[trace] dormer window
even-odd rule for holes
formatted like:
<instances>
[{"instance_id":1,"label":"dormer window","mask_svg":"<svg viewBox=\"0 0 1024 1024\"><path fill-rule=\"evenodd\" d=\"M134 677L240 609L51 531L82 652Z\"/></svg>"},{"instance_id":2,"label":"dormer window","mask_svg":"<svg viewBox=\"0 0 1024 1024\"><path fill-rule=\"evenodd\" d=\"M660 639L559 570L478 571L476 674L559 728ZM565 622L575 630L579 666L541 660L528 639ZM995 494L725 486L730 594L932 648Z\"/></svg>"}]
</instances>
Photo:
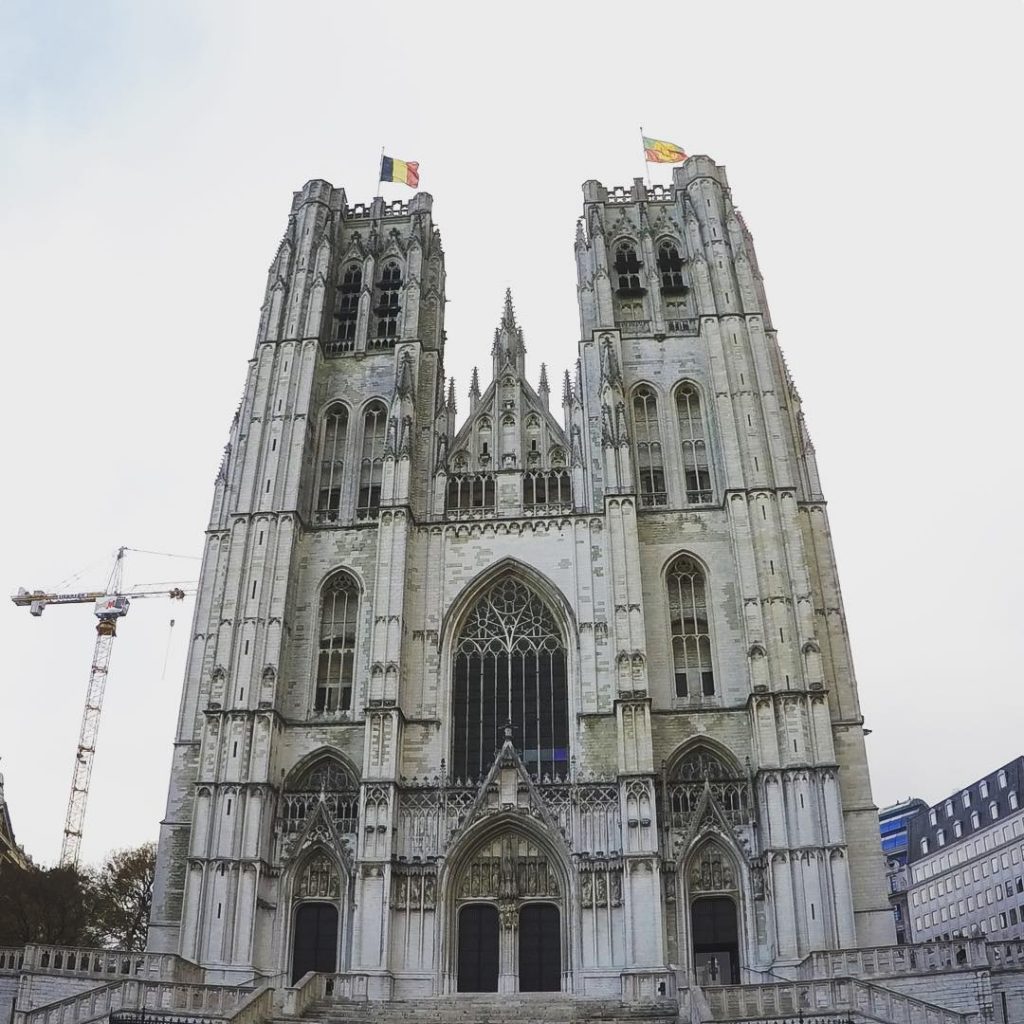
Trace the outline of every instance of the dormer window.
<instances>
[{"instance_id":1,"label":"dormer window","mask_svg":"<svg viewBox=\"0 0 1024 1024\"><path fill-rule=\"evenodd\" d=\"M642 265L638 259L635 247L629 242L622 242L617 246L614 267L617 277L619 293L623 295L641 295L644 291L641 285L640 271Z\"/></svg>"},{"instance_id":2,"label":"dormer window","mask_svg":"<svg viewBox=\"0 0 1024 1024\"><path fill-rule=\"evenodd\" d=\"M669 241L664 241L659 247L657 265L660 277L662 293L667 295L680 294L686 291L682 271L683 263L676 245Z\"/></svg>"}]
</instances>

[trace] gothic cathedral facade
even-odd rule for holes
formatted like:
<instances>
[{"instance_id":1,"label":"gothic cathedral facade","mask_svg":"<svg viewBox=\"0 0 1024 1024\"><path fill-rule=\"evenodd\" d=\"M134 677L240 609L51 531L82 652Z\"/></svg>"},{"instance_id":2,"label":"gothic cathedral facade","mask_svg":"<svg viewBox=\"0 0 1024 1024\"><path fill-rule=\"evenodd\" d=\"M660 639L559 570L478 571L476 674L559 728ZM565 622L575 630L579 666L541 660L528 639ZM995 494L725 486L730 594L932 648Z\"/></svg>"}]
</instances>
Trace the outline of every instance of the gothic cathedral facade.
<instances>
[{"instance_id":1,"label":"gothic cathedral facade","mask_svg":"<svg viewBox=\"0 0 1024 1024\"><path fill-rule=\"evenodd\" d=\"M634 996L672 984L749 982L794 965L812 950L880 945L894 941L864 747L864 732L823 497L798 395L776 340L750 235L732 200L724 169L701 155L676 168L672 186L609 188L588 180L575 241L581 330L578 357L553 408L545 369L535 389L524 375L524 331L506 294L485 387L473 373L467 419L457 423L453 383L444 380L445 257L428 193L402 203L349 204L344 190L315 179L294 195L285 236L271 266L255 351L215 489L159 849L149 949L178 952L225 980L275 976L290 984L310 970L339 972L374 999L475 991L551 991Z\"/></svg>"}]
</instances>

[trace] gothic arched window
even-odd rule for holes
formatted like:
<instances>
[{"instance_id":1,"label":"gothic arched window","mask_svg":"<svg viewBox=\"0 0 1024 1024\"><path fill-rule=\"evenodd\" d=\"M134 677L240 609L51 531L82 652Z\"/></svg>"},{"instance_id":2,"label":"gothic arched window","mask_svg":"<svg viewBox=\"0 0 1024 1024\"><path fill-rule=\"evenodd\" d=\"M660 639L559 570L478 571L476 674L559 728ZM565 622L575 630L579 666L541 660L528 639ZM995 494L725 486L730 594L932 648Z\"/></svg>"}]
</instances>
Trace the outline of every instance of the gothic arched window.
<instances>
[{"instance_id":1,"label":"gothic arched window","mask_svg":"<svg viewBox=\"0 0 1024 1024\"><path fill-rule=\"evenodd\" d=\"M700 395L696 387L689 382L683 382L676 391L676 403L678 426L681 442L686 498L688 504L709 503L713 497L705 427L702 414Z\"/></svg>"},{"instance_id":2,"label":"gothic arched window","mask_svg":"<svg viewBox=\"0 0 1024 1024\"><path fill-rule=\"evenodd\" d=\"M318 712L334 712L351 708L359 596L358 585L351 575L343 571L331 577L323 588L320 613L318 657L314 709Z\"/></svg>"},{"instance_id":3,"label":"gothic arched window","mask_svg":"<svg viewBox=\"0 0 1024 1024\"><path fill-rule=\"evenodd\" d=\"M462 627L454 647L452 715L453 740L450 774L460 779L476 779L489 769L502 742L504 726L511 721L514 745L520 750L527 769L538 778L567 775L569 752L567 657L562 635L548 606L517 578L507 575L490 586L477 602Z\"/></svg>"},{"instance_id":4,"label":"gothic arched window","mask_svg":"<svg viewBox=\"0 0 1024 1024\"><path fill-rule=\"evenodd\" d=\"M714 695L715 689L704 574L695 561L686 555L680 555L669 566L666 576L672 640L676 697L683 698Z\"/></svg>"},{"instance_id":5,"label":"gothic arched window","mask_svg":"<svg viewBox=\"0 0 1024 1024\"><path fill-rule=\"evenodd\" d=\"M679 294L685 290L682 269L683 264L677 247L672 241L663 241L659 247L657 265L660 277L663 294Z\"/></svg>"},{"instance_id":6,"label":"gothic arched window","mask_svg":"<svg viewBox=\"0 0 1024 1024\"><path fill-rule=\"evenodd\" d=\"M641 281L640 276L641 264L638 259L636 250L632 242L625 241L618 244L614 264L614 269L617 275L618 291L624 294L635 294L641 291Z\"/></svg>"},{"instance_id":7,"label":"gothic arched window","mask_svg":"<svg viewBox=\"0 0 1024 1024\"><path fill-rule=\"evenodd\" d=\"M325 417L322 437L315 517L318 522L335 522L339 516L348 425L348 411L344 405L337 403L329 408Z\"/></svg>"},{"instance_id":8,"label":"gothic arched window","mask_svg":"<svg viewBox=\"0 0 1024 1024\"><path fill-rule=\"evenodd\" d=\"M341 350L350 350L354 347L360 294L362 282L362 269L356 264L351 264L344 269L336 296L334 332L333 341L340 343Z\"/></svg>"},{"instance_id":9,"label":"gothic arched window","mask_svg":"<svg viewBox=\"0 0 1024 1024\"><path fill-rule=\"evenodd\" d=\"M656 395L649 387L641 387L634 393L633 407L637 462L638 488L641 504L645 506L656 506L665 505L667 499Z\"/></svg>"},{"instance_id":10,"label":"gothic arched window","mask_svg":"<svg viewBox=\"0 0 1024 1024\"><path fill-rule=\"evenodd\" d=\"M375 516L379 507L383 472L383 457L386 440L387 422L387 410L382 402L376 401L368 406L364 415L358 498L356 512L358 518L367 518Z\"/></svg>"},{"instance_id":11,"label":"gothic arched window","mask_svg":"<svg viewBox=\"0 0 1024 1024\"><path fill-rule=\"evenodd\" d=\"M343 763L330 755L325 755L303 770L291 773L285 781L279 813L281 830L289 834L301 832L307 820L322 800L338 833L343 836L355 833L357 829L359 782Z\"/></svg>"},{"instance_id":12,"label":"gothic arched window","mask_svg":"<svg viewBox=\"0 0 1024 1024\"><path fill-rule=\"evenodd\" d=\"M376 339L381 340L398 338L398 320L400 308L400 292L402 281L401 270L397 262L392 260L386 263L382 269L380 278L377 283L377 293L374 311L376 318Z\"/></svg>"}]
</instances>

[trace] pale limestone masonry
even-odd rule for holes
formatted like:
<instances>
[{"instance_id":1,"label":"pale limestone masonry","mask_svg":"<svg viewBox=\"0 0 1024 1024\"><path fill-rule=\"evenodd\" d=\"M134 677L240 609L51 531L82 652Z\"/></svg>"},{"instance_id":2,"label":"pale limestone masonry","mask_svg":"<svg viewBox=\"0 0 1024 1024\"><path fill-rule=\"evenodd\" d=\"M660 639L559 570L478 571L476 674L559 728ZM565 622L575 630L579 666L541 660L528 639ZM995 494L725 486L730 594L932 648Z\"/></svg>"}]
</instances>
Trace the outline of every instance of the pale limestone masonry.
<instances>
[{"instance_id":1,"label":"pale limestone masonry","mask_svg":"<svg viewBox=\"0 0 1024 1024\"><path fill-rule=\"evenodd\" d=\"M771 324L750 236L734 207L723 168L698 156L678 168L672 188L611 189L587 181L576 243L582 335L578 365L565 378L560 421L551 413L546 373L537 391L524 379L524 336L508 296L492 349L492 382L471 387L469 418L456 430L454 391L443 380L444 257L426 193L404 204L349 205L344 191L314 180L295 196L285 237L271 267L256 348L215 492L160 850L150 949L178 952L229 979L290 971L300 905L314 897L338 908L336 967L366 972L396 995L446 992L457 988L457 917L468 889L460 877L488 845L515 837L517 858L537 857L553 880L543 895L557 910L561 988L582 993L618 993L624 971L697 973L690 906L700 892L734 907L736 981L794 964L811 951L892 941L856 688L814 452ZM518 581L548 609L565 646L569 762L553 737L475 766L503 790L509 771L520 779L511 800L477 799L478 776L466 780L453 762L453 650L474 604L502 579ZM337 569L350 573L359 605L350 696L316 706L322 586ZM312 803L288 820L282 795L324 754L351 778L355 814L315 814ZM515 938L501 943L500 988L517 989ZM343 451L328 471L324 444L338 447L326 417L344 403ZM674 610L667 592L678 584L699 591L691 610ZM485 888L475 894L518 909L529 894ZM453 478L490 491L477 502L453 497ZM673 657L673 636L692 662L685 693ZM380 401L382 448L372 451L370 402ZM361 508L368 479L380 488L372 509ZM309 883L311 858L326 875ZM681 554L689 575L671 576Z\"/></svg>"},{"instance_id":2,"label":"pale limestone masonry","mask_svg":"<svg viewBox=\"0 0 1024 1024\"><path fill-rule=\"evenodd\" d=\"M525 378L525 336L508 294L494 334L490 382L472 375L467 419L457 424L454 384L444 379L444 256L429 194L401 203L350 204L343 190L314 180L294 196L285 236L271 266L255 350L215 490L159 851L148 951L143 958L27 948L0 978L21 974L15 1024L83 1024L119 1009L144 1006L251 1024L276 1016L384 1021L658 1019L741 1021L804 1013L913 1024L966 1024L1017 1011L1021 951L973 941L894 947L852 661L814 450L771 323L750 235L733 205L724 169L702 155L676 169L672 187L586 185L576 240L581 338L554 414L546 367L535 388Z\"/></svg>"}]
</instances>

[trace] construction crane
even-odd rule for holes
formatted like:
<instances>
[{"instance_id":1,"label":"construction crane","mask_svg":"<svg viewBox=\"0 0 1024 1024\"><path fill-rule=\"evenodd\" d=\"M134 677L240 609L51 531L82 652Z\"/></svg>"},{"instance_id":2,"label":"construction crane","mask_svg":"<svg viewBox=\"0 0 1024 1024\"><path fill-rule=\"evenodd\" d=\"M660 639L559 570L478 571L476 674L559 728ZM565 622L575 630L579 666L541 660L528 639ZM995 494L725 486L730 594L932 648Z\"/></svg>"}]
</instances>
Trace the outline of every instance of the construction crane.
<instances>
[{"instance_id":1,"label":"construction crane","mask_svg":"<svg viewBox=\"0 0 1024 1024\"><path fill-rule=\"evenodd\" d=\"M96 592L54 593L21 589L11 598L15 605L28 608L33 616L39 617L48 605L94 603L94 613L97 619L96 637L72 779L62 843L60 861L61 866L76 867L78 863L91 775L113 642L116 635L117 621L129 613L130 599L162 596L181 601L188 594L195 594L195 584L176 585L168 589L152 589L134 588L123 592L124 555L128 548L120 547L117 553L114 566L105 590Z\"/></svg>"}]
</instances>

